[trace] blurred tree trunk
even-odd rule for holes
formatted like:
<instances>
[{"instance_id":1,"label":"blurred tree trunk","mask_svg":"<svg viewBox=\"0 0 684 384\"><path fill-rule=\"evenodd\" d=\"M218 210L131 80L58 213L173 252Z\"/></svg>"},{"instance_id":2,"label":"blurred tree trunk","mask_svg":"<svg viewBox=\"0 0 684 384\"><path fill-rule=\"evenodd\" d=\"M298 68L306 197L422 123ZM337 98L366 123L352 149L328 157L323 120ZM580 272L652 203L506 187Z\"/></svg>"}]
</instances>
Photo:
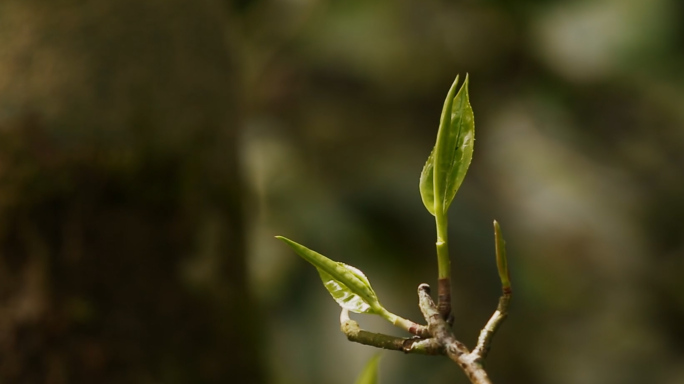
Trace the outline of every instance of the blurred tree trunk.
<instances>
[{"instance_id":1,"label":"blurred tree trunk","mask_svg":"<svg viewBox=\"0 0 684 384\"><path fill-rule=\"evenodd\" d=\"M87 1L65 0L6 0L0 3L0 383L261 383L254 316L246 286L235 133L239 123L235 49L230 46L228 11L221 0L127 0Z\"/></svg>"}]
</instances>

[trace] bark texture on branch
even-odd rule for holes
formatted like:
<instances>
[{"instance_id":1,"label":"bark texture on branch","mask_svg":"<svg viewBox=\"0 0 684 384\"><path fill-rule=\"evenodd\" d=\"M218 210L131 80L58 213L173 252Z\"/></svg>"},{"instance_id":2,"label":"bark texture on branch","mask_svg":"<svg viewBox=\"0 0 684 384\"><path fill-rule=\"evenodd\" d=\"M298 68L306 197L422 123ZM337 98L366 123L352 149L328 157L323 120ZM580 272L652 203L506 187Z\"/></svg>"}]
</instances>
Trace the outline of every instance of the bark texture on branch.
<instances>
[{"instance_id":1,"label":"bark texture on branch","mask_svg":"<svg viewBox=\"0 0 684 384\"><path fill-rule=\"evenodd\" d=\"M420 308L428 324L430 331L439 344L444 347L447 355L460 366L466 375L473 384L492 384L481 363L481 357L471 353L465 345L456 339L447 323L442 317L436 305L430 296L430 287L426 284L421 284L418 289L419 301Z\"/></svg>"}]
</instances>

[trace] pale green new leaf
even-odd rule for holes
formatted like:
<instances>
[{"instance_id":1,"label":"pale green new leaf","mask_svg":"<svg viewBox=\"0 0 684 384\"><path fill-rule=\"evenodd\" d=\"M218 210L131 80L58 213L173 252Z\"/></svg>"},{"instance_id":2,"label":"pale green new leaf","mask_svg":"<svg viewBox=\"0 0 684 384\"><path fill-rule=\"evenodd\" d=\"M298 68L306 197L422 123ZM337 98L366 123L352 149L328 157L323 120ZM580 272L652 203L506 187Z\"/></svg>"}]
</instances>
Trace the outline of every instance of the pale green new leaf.
<instances>
[{"instance_id":1,"label":"pale green new leaf","mask_svg":"<svg viewBox=\"0 0 684 384\"><path fill-rule=\"evenodd\" d=\"M371 310L371 306L360 296L352 291L348 286L336 279L320 268L317 268L321 279L324 285L330 294L341 307L356 313L369 313ZM370 287L367 278L358 269L342 263L338 263L341 267L346 268Z\"/></svg>"},{"instance_id":2,"label":"pale green new leaf","mask_svg":"<svg viewBox=\"0 0 684 384\"><path fill-rule=\"evenodd\" d=\"M440 207L445 214L453 200L466 174L472 159L474 140L474 115L469 101L468 88L469 79L467 75L465 80L457 94L458 76L449 91L443 107L436 143L421 173L420 190L423 202L430 213L434 215Z\"/></svg>"},{"instance_id":3,"label":"pale green new leaf","mask_svg":"<svg viewBox=\"0 0 684 384\"><path fill-rule=\"evenodd\" d=\"M323 283L326 288L331 295L341 307L356 313L364 313L379 314L387 312L380 304L374 291L365 275L358 269L340 262L336 262L300 244L281 236L275 236L289 245L297 254L316 267Z\"/></svg>"},{"instance_id":4,"label":"pale green new leaf","mask_svg":"<svg viewBox=\"0 0 684 384\"><path fill-rule=\"evenodd\" d=\"M434 192L434 179L433 175L434 169L434 147L425 164L421 173L420 182L420 190L421 196L423 203L428 211L434 216L435 215Z\"/></svg>"},{"instance_id":5,"label":"pale green new leaf","mask_svg":"<svg viewBox=\"0 0 684 384\"><path fill-rule=\"evenodd\" d=\"M381 355L382 354L378 353L369 360L361 373L356 380L355 384L378 384L378 372L379 360Z\"/></svg>"},{"instance_id":6,"label":"pale green new leaf","mask_svg":"<svg viewBox=\"0 0 684 384\"><path fill-rule=\"evenodd\" d=\"M469 83L469 78L467 74L463 85L454 99L451 112L450 135L445 147L448 151L440 153L440 163L446 166L446 172L447 180L444 198L444 207L445 211L448 209L464 179L471 162L474 146L474 114L469 101L468 87Z\"/></svg>"}]
</instances>

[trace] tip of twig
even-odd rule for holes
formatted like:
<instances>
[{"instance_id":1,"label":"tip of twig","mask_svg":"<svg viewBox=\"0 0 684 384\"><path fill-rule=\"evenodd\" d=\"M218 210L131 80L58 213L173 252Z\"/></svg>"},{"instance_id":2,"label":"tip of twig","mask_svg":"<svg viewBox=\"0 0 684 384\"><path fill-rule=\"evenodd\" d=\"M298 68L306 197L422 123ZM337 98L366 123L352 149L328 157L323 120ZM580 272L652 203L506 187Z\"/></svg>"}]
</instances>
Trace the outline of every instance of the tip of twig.
<instances>
[{"instance_id":1,"label":"tip of twig","mask_svg":"<svg viewBox=\"0 0 684 384\"><path fill-rule=\"evenodd\" d=\"M431 291L430 286L427 284L423 283L419 285L418 290L420 291L424 291L429 294Z\"/></svg>"}]
</instances>

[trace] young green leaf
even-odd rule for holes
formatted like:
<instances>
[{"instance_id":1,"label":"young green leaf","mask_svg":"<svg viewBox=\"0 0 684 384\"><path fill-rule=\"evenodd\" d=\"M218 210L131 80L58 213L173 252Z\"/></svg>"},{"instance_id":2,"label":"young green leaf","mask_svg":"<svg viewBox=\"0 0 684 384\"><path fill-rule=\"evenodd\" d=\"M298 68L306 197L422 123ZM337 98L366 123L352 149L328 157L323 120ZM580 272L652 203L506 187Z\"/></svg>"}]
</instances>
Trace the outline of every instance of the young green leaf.
<instances>
[{"instance_id":1,"label":"young green leaf","mask_svg":"<svg viewBox=\"0 0 684 384\"><path fill-rule=\"evenodd\" d=\"M457 77L449 91L443 107L436 143L422 171L420 182L420 190L423 203L431 214L436 215L438 209L440 214L446 213L467 172L472 159L474 140L474 115L469 100L468 89L469 79L467 75L465 80L457 94L456 90L459 78Z\"/></svg>"},{"instance_id":2,"label":"young green leaf","mask_svg":"<svg viewBox=\"0 0 684 384\"><path fill-rule=\"evenodd\" d=\"M380 304L374 291L365 275L358 269L340 262L336 262L300 244L281 236L275 236L290 246L296 253L314 266L318 271L324 285L331 295L341 307L356 313L365 313L385 315L387 312Z\"/></svg>"},{"instance_id":3,"label":"young green leaf","mask_svg":"<svg viewBox=\"0 0 684 384\"><path fill-rule=\"evenodd\" d=\"M378 370L379 360L381 355L378 353L369 360L361 373L354 384L378 384Z\"/></svg>"},{"instance_id":4,"label":"young green leaf","mask_svg":"<svg viewBox=\"0 0 684 384\"><path fill-rule=\"evenodd\" d=\"M449 167L444 171L447 176L447 180L445 194L445 210L447 210L464 179L471 162L474 146L474 114L469 101L468 87L469 83L469 77L467 74L463 85L454 99L451 117L450 137L445 146L448 151L440 152L440 159L441 163Z\"/></svg>"},{"instance_id":5,"label":"young green leaf","mask_svg":"<svg viewBox=\"0 0 684 384\"><path fill-rule=\"evenodd\" d=\"M365 300L346 285L342 283L320 268L317 268L321 279L324 285L330 294L341 307L356 313L367 313L371 312L371 305ZM356 277L361 279L370 286L366 277L358 269L342 263L337 263L343 268L345 268L354 274Z\"/></svg>"},{"instance_id":6,"label":"young green leaf","mask_svg":"<svg viewBox=\"0 0 684 384\"><path fill-rule=\"evenodd\" d=\"M435 214L434 185L434 179L433 175L434 167L434 147L425 164L421 173L420 182L420 190L421 196L423 203L428 211L434 216Z\"/></svg>"}]
</instances>

